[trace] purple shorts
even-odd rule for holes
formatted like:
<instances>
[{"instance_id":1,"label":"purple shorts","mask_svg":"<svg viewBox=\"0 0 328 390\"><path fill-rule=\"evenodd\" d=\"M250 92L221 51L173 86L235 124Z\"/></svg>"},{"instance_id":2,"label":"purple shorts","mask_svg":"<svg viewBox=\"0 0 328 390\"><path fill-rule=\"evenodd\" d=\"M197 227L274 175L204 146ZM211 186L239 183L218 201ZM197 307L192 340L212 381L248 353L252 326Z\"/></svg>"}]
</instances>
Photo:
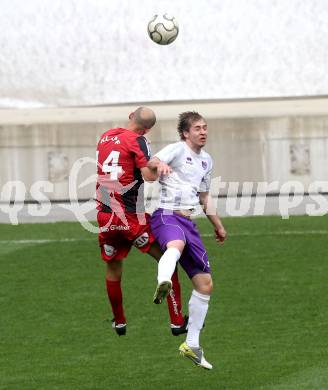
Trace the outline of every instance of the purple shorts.
<instances>
[{"instance_id":1,"label":"purple shorts","mask_svg":"<svg viewBox=\"0 0 328 390\"><path fill-rule=\"evenodd\" d=\"M211 273L211 271L206 250L201 240L196 224L191 220L175 213L170 210L158 209L153 214L150 221L153 234L161 247L162 251L167 250L166 246L169 241L176 240L183 240L186 244L184 250L180 258L179 263L188 275L190 279L197 274L202 273Z\"/></svg>"}]
</instances>

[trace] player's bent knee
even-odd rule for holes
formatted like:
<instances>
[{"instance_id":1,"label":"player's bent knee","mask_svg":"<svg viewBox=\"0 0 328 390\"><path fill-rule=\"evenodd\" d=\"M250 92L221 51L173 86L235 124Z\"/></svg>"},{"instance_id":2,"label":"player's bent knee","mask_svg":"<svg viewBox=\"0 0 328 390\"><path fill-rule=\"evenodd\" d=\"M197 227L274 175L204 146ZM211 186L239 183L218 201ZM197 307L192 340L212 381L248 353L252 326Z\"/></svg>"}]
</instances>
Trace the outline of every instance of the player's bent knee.
<instances>
[{"instance_id":1,"label":"player's bent knee","mask_svg":"<svg viewBox=\"0 0 328 390\"><path fill-rule=\"evenodd\" d=\"M213 283L211 282L212 283L208 283L200 286L198 290L201 294L207 295L211 295L211 294L213 290Z\"/></svg>"},{"instance_id":2,"label":"player's bent knee","mask_svg":"<svg viewBox=\"0 0 328 390\"><path fill-rule=\"evenodd\" d=\"M211 295L213 288L213 282L210 274L198 274L194 276L192 280L195 290L202 294L209 295Z\"/></svg>"},{"instance_id":3,"label":"player's bent knee","mask_svg":"<svg viewBox=\"0 0 328 390\"><path fill-rule=\"evenodd\" d=\"M185 246L185 242L182 240L172 240L167 243L167 249L171 248L175 248L179 250L181 254L183 251Z\"/></svg>"}]
</instances>

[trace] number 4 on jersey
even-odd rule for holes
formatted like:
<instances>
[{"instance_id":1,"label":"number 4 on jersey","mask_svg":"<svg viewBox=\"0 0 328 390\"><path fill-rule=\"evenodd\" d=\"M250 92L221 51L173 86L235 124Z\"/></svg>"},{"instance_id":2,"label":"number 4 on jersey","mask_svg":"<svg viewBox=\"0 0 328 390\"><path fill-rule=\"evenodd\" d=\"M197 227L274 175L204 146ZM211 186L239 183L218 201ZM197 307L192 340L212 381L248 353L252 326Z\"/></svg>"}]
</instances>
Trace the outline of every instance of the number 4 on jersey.
<instances>
[{"instance_id":1,"label":"number 4 on jersey","mask_svg":"<svg viewBox=\"0 0 328 390\"><path fill-rule=\"evenodd\" d=\"M118 164L120 152L116 151L111 151L110 153L105 160L102 165L98 163L101 167L102 168L102 172L105 173L110 174L110 180L114 180L112 181L118 180L118 175L123 173L122 167ZM98 158L98 151L97 153L97 160Z\"/></svg>"}]
</instances>

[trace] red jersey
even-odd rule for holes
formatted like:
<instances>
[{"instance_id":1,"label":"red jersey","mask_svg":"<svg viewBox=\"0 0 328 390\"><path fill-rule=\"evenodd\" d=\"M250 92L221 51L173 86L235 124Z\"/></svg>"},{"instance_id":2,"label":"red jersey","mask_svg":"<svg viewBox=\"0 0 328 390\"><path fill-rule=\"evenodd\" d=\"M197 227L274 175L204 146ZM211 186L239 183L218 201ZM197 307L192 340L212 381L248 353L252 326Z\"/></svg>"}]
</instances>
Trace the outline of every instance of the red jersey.
<instances>
[{"instance_id":1,"label":"red jersey","mask_svg":"<svg viewBox=\"0 0 328 390\"><path fill-rule=\"evenodd\" d=\"M150 153L147 141L145 137L123 128L116 128L110 129L102 135L97 147L97 173L98 173L96 197L98 210L117 213L126 212L136 213L144 211L143 187L139 188L144 183L140 169L146 166L150 157Z\"/></svg>"}]
</instances>

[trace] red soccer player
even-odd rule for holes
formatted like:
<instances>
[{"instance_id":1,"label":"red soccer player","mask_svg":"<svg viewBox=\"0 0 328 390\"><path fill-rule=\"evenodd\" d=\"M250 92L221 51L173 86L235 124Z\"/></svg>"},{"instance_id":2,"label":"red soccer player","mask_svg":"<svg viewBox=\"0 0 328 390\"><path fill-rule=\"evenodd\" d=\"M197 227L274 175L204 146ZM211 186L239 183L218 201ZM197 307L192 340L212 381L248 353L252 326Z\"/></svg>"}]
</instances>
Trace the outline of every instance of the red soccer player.
<instances>
[{"instance_id":1,"label":"red soccer player","mask_svg":"<svg viewBox=\"0 0 328 390\"><path fill-rule=\"evenodd\" d=\"M150 108L140 107L129 115L129 120L126 128L116 128L110 129L101 136L97 149L97 201L99 233L99 242L102 258L107 263L106 284L108 296L114 317L113 325L118 335L124 335L126 331L126 318L124 312L121 284L122 270L122 261L128 254L133 245L142 252L147 253L159 261L162 254L158 245L150 229L149 220L149 215L144 213L143 181L153 181L157 179L157 175L146 166L150 156L147 140L144 136L154 125L156 121L156 116ZM181 293L177 272L175 272L172 279L172 290L167 300L171 322L172 335L178 335L186 332L188 317L183 317L181 311Z\"/></svg>"}]
</instances>

